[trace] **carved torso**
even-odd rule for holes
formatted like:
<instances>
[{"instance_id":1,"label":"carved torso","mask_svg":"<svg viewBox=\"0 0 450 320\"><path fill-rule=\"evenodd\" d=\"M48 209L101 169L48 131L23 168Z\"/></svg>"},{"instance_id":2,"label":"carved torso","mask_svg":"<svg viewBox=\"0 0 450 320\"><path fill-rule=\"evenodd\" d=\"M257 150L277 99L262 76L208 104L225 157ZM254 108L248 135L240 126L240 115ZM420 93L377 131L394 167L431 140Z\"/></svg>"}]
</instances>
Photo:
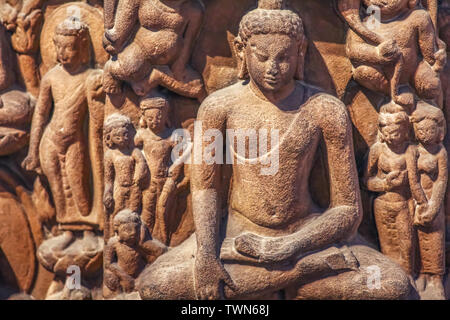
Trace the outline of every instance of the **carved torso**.
<instances>
[{"instance_id":1,"label":"carved torso","mask_svg":"<svg viewBox=\"0 0 450 320\"><path fill-rule=\"evenodd\" d=\"M173 148L174 144L170 137L170 132L166 132L165 136L169 136L164 138L154 134L151 130L145 129L138 129L138 135L143 142L143 151L149 167L152 180L156 178L166 178L168 173L169 168L171 163L171 152Z\"/></svg>"}]
</instances>

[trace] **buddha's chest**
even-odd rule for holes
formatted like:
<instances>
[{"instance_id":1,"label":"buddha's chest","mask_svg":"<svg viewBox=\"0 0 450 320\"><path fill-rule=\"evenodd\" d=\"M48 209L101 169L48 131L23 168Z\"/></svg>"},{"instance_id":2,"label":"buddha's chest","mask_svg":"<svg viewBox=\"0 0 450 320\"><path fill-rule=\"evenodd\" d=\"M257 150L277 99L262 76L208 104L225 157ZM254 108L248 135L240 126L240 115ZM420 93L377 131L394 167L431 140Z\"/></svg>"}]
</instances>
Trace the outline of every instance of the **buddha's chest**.
<instances>
[{"instance_id":1,"label":"buddha's chest","mask_svg":"<svg viewBox=\"0 0 450 320\"><path fill-rule=\"evenodd\" d=\"M309 151L311 146L320 138L320 129L312 117L311 114L302 109L294 112L286 112L278 110L266 110L263 112L255 106L250 106L234 113L228 118L226 134L228 142L233 142L239 155L245 150L248 158L251 149L259 150L258 156L262 156L264 152L277 151L280 155L280 160L287 156L286 160L300 157ZM245 148L242 145L245 140Z\"/></svg>"}]
</instances>

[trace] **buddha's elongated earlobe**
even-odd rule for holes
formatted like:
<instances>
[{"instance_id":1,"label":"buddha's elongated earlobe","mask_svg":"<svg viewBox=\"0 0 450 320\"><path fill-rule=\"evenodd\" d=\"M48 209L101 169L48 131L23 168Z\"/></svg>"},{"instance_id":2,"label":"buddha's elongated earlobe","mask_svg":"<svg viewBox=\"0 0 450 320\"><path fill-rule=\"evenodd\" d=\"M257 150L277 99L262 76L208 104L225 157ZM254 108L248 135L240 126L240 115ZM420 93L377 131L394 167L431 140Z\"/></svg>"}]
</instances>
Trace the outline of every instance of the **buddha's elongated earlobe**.
<instances>
[{"instance_id":1,"label":"buddha's elongated earlobe","mask_svg":"<svg viewBox=\"0 0 450 320\"><path fill-rule=\"evenodd\" d=\"M303 35L301 40L300 41L298 56L297 66L296 77L297 80L302 81L304 78L304 72L305 58L307 50L307 45L308 45L306 37Z\"/></svg>"},{"instance_id":2,"label":"buddha's elongated earlobe","mask_svg":"<svg viewBox=\"0 0 450 320\"><path fill-rule=\"evenodd\" d=\"M239 68L238 77L239 79L244 80L248 78L248 71L245 56L245 46L240 37L239 36L235 38L234 43L235 51L239 61L238 64L238 70Z\"/></svg>"}]
</instances>

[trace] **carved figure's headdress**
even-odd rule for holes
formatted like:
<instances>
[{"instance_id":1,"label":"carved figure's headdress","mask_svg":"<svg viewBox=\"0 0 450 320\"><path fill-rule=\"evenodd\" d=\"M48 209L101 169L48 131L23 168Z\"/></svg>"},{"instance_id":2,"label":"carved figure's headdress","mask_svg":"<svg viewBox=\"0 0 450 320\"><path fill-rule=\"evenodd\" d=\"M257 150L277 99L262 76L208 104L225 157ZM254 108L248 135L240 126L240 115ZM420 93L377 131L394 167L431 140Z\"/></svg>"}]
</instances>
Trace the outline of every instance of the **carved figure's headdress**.
<instances>
[{"instance_id":1,"label":"carved figure's headdress","mask_svg":"<svg viewBox=\"0 0 450 320\"><path fill-rule=\"evenodd\" d=\"M67 18L59 24L57 26L55 32L56 35L73 36L87 36L89 29L88 31L88 26L78 18L73 16Z\"/></svg>"},{"instance_id":2,"label":"carved figure's headdress","mask_svg":"<svg viewBox=\"0 0 450 320\"><path fill-rule=\"evenodd\" d=\"M152 92L151 93L143 97L140 102L140 109L143 111L150 109L168 109L169 107L169 102L168 98L161 94Z\"/></svg>"},{"instance_id":3,"label":"carved figure's headdress","mask_svg":"<svg viewBox=\"0 0 450 320\"><path fill-rule=\"evenodd\" d=\"M125 209L117 213L113 220L114 228L117 230L118 227L123 224L130 223L140 224L141 220L138 214L135 212L129 209Z\"/></svg>"},{"instance_id":4,"label":"carved figure's headdress","mask_svg":"<svg viewBox=\"0 0 450 320\"><path fill-rule=\"evenodd\" d=\"M445 136L446 128L446 123L445 119L444 114L441 109L423 101L419 101L415 110L412 114L410 119L414 126L415 125L424 120L432 120L437 124L440 129L440 142L442 142Z\"/></svg>"}]
</instances>

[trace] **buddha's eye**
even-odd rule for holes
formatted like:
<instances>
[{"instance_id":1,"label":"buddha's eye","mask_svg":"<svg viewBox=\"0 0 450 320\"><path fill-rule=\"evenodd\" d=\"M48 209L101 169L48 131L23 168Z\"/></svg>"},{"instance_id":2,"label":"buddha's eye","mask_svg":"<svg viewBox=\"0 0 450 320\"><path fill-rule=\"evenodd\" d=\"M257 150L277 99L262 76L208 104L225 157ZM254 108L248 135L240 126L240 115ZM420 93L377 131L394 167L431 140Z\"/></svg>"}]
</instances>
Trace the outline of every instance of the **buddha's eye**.
<instances>
[{"instance_id":1,"label":"buddha's eye","mask_svg":"<svg viewBox=\"0 0 450 320\"><path fill-rule=\"evenodd\" d=\"M264 62L268 60L268 56L264 54L256 52L255 51L255 55L260 62Z\"/></svg>"},{"instance_id":2,"label":"buddha's eye","mask_svg":"<svg viewBox=\"0 0 450 320\"><path fill-rule=\"evenodd\" d=\"M288 60L289 58L289 56L287 55L282 55L279 57L279 61L282 62L284 62Z\"/></svg>"}]
</instances>

